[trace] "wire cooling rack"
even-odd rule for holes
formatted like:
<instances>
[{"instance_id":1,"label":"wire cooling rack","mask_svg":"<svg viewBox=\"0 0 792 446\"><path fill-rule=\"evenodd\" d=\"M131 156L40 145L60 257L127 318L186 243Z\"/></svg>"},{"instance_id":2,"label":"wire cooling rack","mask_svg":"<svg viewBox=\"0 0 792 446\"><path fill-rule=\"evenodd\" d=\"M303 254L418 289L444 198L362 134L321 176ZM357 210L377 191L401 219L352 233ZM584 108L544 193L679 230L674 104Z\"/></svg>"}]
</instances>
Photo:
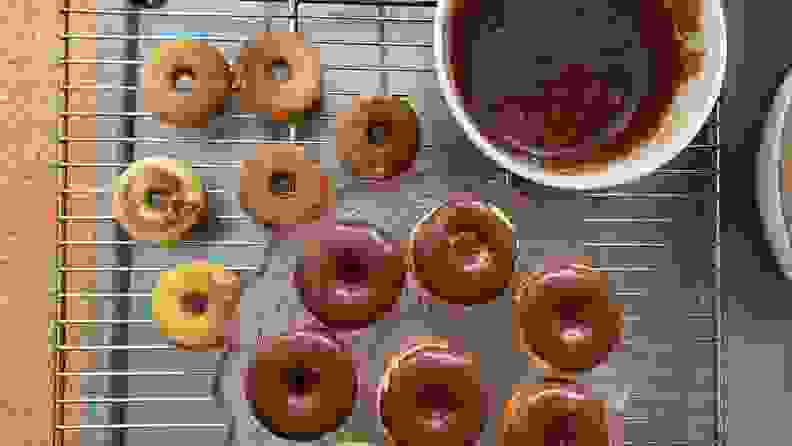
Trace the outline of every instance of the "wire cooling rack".
<instances>
[{"instance_id":1,"label":"wire cooling rack","mask_svg":"<svg viewBox=\"0 0 792 446\"><path fill-rule=\"evenodd\" d=\"M192 9L191 2L173 0L162 7L129 6L119 0L98 0L93 9L73 6L77 0L65 0L61 13L65 18L64 49L59 61L64 67L56 168L61 172L58 205L57 319L51 326L55 360L53 446L67 444L65 433L79 430L81 444L143 444L181 441L196 444L220 444L227 434L227 418L217 412L206 379L216 374L214 356L197 355L182 368L159 358L153 367L137 355L173 350L160 339L145 307L152 288L134 284L154 282L138 278L139 273L150 279L179 261L166 255L160 262L140 262L136 250L147 243L129 240L110 215L71 215L69 203L76 194L110 198L110 178L122 172L131 161L181 145L234 146L235 154L216 155L214 161L191 159L195 168L213 171L238 168L237 147L262 143L299 143L308 147L329 145L332 135L303 137L295 127L274 128L227 138L214 131L176 136L159 131L152 115L141 108L139 70L145 62L144 46L183 37L182 32L152 32L156 24L189 24L197 20L223 20L256 29L303 31L307 23L324 22L340 24L363 23L376 25L378 38L311 39L311 44L325 51L352 52L354 48L374 48L378 63L323 63L323 75L337 74L353 79L356 73L373 73L379 78L374 93L347 87L323 89L328 101L360 94L409 95L409 82L401 92L392 73L417 73L433 81L431 63L389 63L388 51L431 51L431 40L418 41L409 26L432 27L435 1L295 0L276 2L234 2L233 10ZM656 361L659 376L668 377L683 369L685 388L667 391L653 390L652 379L629 394L631 405L640 408L626 414L626 445L725 444L726 422L725 376L722 372L725 339L720 332L725 313L721 306L719 268L719 101L709 122L685 152L651 177L634 185L598 192L574 193L547 190L499 170L495 178L514 189L515 200L525 198L536 204L523 212L513 212L518 228L528 226L538 210L548 213L557 205L579 209L579 242L568 242L594 258L597 269L610 272L617 286L613 297L627 305L629 317L642 321L628 344L637 345L643 337L656 338L673 324L645 322L659 306L671 308L696 327L684 333L688 338L670 341L654 354L677 355L681 349L697 358L702 368L691 366L676 356L670 362ZM67 301L84 298L86 293L67 291L71 275L85 272L113 277L91 292L91 297L108 304L96 310L101 319L72 319ZM201 248L254 249L269 246L270 240L254 230L241 229L232 240L196 240L185 243ZM234 49L254 33L223 32L191 32L187 36ZM111 97L116 107L103 108L98 98L96 111L73 110L72 97L86 91ZM113 253L106 263L98 253L95 265L72 264L69 250L82 245ZM135 407L160 404L173 414L156 422L136 423ZM89 351L101 357L95 369L67 369L67 355ZM94 327L102 333L101 341L68 342L64 332L71 327ZM94 170L99 188L81 190L69 182L71 173L77 169ZM70 147L83 143L97 145L96 161L87 162L70 158ZM72 240L67 227L80 224L97 225L95 240ZM76 64L106 68L104 75L87 81L72 73ZM216 216L221 224L249 226L248 217L232 210ZM96 41L97 57L72 54L74 41ZM73 120L96 120L98 134L86 135L72 131ZM201 422L183 422L176 412L205 405ZM65 407L78 406L84 409L80 423L65 422ZM404 26L406 38L386 39L385 25ZM66 399L67 379L79 379L80 398ZM665 422L679 408L698 408L704 415L681 413L681 421ZM242 272L257 272L258 264L231 264L230 269ZM535 242L525 249L560 251L554 245ZM253 122L256 116L230 112L230 120ZM335 112L323 110L318 120L332 123ZM80 28L88 20L97 24L95 33ZM224 187L209 186L210 195L224 195ZM666 405L675 391L682 406ZM327 13L312 8L326 5L338 8ZM174 385L167 377L179 377L184 386ZM434 126L434 120L422 119L423 126ZM678 299L678 304L665 304L663 300ZM433 150L433 143L422 144L425 150ZM536 266L527 259L521 267ZM693 402L691 395L707 394ZM142 431L150 436L130 435ZM643 303L651 298L655 306Z\"/></svg>"}]
</instances>

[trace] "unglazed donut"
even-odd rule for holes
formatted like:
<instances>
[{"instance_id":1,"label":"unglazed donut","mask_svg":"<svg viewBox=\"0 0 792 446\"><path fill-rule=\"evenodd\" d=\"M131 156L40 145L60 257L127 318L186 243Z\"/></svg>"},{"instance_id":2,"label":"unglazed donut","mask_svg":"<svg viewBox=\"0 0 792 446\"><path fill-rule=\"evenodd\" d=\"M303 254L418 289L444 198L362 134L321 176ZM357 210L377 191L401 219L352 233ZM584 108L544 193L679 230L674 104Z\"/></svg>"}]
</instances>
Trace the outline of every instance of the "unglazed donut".
<instances>
[{"instance_id":1,"label":"unglazed donut","mask_svg":"<svg viewBox=\"0 0 792 446\"><path fill-rule=\"evenodd\" d=\"M257 224L278 225L308 223L320 217L325 210L335 206L335 188L331 187L329 179L321 173L319 162L305 158L303 146L289 144L267 144L257 146L257 159L241 161L239 202L243 208L251 210ZM278 185L282 181L287 181L287 185Z\"/></svg>"},{"instance_id":2,"label":"unglazed donut","mask_svg":"<svg viewBox=\"0 0 792 446\"><path fill-rule=\"evenodd\" d=\"M203 222L207 215L207 196L200 178L193 174L189 162L170 159L150 158L132 163L126 171L115 179L112 205L114 217L135 240L170 241L183 239L194 225Z\"/></svg>"},{"instance_id":3,"label":"unglazed donut","mask_svg":"<svg viewBox=\"0 0 792 446\"><path fill-rule=\"evenodd\" d=\"M336 140L337 159L349 163L353 175L361 177L386 178L399 175L410 167L415 160L418 148L418 131L416 114L408 102L397 97L387 97L353 97L351 111L337 113L336 120L337 129ZM384 133L384 140L382 144L373 144L369 138L369 132L380 127Z\"/></svg>"},{"instance_id":4,"label":"unglazed donut","mask_svg":"<svg viewBox=\"0 0 792 446\"><path fill-rule=\"evenodd\" d=\"M606 273L593 271L589 265L573 264L557 268L550 272L517 274L513 287L513 304L514 326L519 349L526 351L546 369L562 374L589 370L601 364L616 345L621 342L623 334L623 307L608 302L608 282Z\"/></svg>"},{"instance_id":5,"label":"unglazed donut","mask_svg":"<svg viewBox=\"0 0 792 446\"><path fill-rule=\"evenodd\" d=\"M218 351L223 349L226 339L225 322L237 318L240 295L240 282L237 274L227 270L221 265L197 262L192 264L178 265L175 270L161 273L159 283L152 293L152 314L154 319L158 321L162 335L175 341L176 345L184 350L207 351Z\"/></svg>"},{"instance_id":6,"label":"unglazed donut","mask_svg":"<svg viewBox=\"0 0 792 446\"><path fill-rule=\"evenodd\" d=\"M320 49L306 47L303 32L266 32L257 34L253 47L240 49L239 66L234 69L239 72L240 94L240 110L246 113L265 112L276 113L309 112L318 110L321 97L321 82ZM289 65L289 80L277 80L273 78L272 67L279 64Z\"/></svg>"},{"instance_id":7,"label":"unglazed donut","mask_svg":"<svg viewBox=\"0 0 792 446\"><path fill-rule=\"evenodd\" d=\"M439 337L419 344L390 358L378 394L378 408L388 445L398 446L436 444L461 446L473 443L480 435L483 416L483 402L478 363L474 354L451 351L447 342Z\"/></svg>"},{"instance_id":8,"label":"unglazed donut","mask_svg":"<svg viewBox=\"0 0 792 446\"><path fill-rule=\"evenodd\" d=\"M299 288L304 307L330 329L351 330L363 328L380 319L398 304L406 278L406 266L402 244L386 239L383 233L364 223L338 223L332 228L321 232L313 239L305 241L305 250L302 260L295 274L295 285Z\"/></svg>"},{"instance_id":9,"label":"unglazed donut","mask_svg":"<svg viewBox=\"0 0 792 446\"><path fill-rule=\"evenodd\" d=\"M357 381L352 354L343 349L336 340L324 333L318 332L300 331L269 339L256 355L254 368L248 377L254 399L251 403L255 415L261 424L278 437L299 441L314 441L327 433L336 431L352 413L357 395Z\"/></svg>"},{"instance_id":10,"label":"unglazed donut","mask_svg":"<svg viewBox=\"0 0 792 446\"><path fill-rule=\"evenodd\" d=\"M511 279L514 265L513 230L511 224L497 208L475 203L452 203L432 211L415 227L410 245L409 261L416 280L420 286L428 291L434 299L448 303L468 305L489 303L495 299L501 290L507 287Z\"/></svg>"},{"instance_id":11,"label":"unglazed donut","mask_svg":"<svg viewBox=\"0 0 792 446\"><path fill-rule=\"evenodd\" d=\"M176 42L163 42L159 48L159 60L152 61L144 66L144 106L147 111L159 114L161 124L166 127L191 128L207 128L210 113L223 113L225 98L231 91L233 76L220 50L209 46L206 42L196 41L178 41ZM189 95L181 95L176 88L176 81L185 79L192 80L192 90Z\"/></svg>"},{"instance_id":12,"label":"unglazed donut","mask_svg":"<svg viewBox=\"0 0 792 446\"><path fill-rule=\"evenodd\" d=\"M519 389L505 405L499 431L498 446L542 446L560 444L584 444L588 446L609 446L609 440L607 407L604 401L590 399L578 392L573 387L557 383L546 383L538 385L521 385Z\"/></svg>"}]
</instances>

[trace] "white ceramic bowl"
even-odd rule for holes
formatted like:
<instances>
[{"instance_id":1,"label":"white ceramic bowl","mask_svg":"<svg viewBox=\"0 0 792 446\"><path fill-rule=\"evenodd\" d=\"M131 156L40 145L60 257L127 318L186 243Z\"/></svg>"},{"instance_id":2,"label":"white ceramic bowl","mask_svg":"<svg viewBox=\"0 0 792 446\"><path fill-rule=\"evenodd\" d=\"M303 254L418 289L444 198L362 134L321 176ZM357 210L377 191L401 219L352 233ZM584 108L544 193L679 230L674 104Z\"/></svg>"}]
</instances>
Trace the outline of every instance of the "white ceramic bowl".
<instances>
[{"instance_id":1,"label":"white ceramic bowl","mask_svg":"<svg viewBox=\"0 0 792 446\"><path fill-rule=\"evenodd\" d=\"M703 72L700 78L689 80L687 94L674 97L672 112L683 113L686 118L675 123L671 137L645 144L638 148L640 156L610 162L606 172L575 175L554 173L535 162L519 160L482 138L477 125L463 107L462 99L453 93L449 80L448 63L448 41L447 37L449 4L454 0L439 0L434 25L434 48L435 68L443 94L453 116L473 143L489 157L493 159L502 167L524 178L546 185L560 188L585 190L605 188L638 180L671 160L693 140L708 118L721 91L726 63L726 37L724 15L720 0L703 0L703 44L706 51L703 62ZM504 49L492 49L504 53ZM541 13L541 8L537 7L537 13Z\"/></svg>"}]
</instances>

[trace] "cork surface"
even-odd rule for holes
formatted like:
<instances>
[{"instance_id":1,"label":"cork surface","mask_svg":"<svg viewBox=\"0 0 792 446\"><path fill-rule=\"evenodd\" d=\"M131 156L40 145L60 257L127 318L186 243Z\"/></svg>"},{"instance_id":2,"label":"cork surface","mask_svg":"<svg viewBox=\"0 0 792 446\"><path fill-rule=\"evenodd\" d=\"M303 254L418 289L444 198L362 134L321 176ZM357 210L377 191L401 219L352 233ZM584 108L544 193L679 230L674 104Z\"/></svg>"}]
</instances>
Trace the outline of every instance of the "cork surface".
<instances>
[{"instance_id":1,"label":"cork surface","mask_svg":"<svg viewBox=\"0 0 792 446\"><path fill-rule=\"evenodd\" d=\"M56 102L50 98L58 94L58 81L63 79L64 68L50 63L52 50L64 47L57 35L64 31L64 22L59 14L60 0L33 2L8 0L3 3L3 26L0 30L4 44L0 56L0 117L6 124L3 130L4 146L0 156L0 200L7 205L6 218L0 219L0 291L0 346L12 360L5 363L0 384L0 425L4 433L3 443L9 445L44 445L52 442L53 408L53 370L55 357L48 349L48 321L59 318L54 297L48 295L51 271L56 254L56 190L63 187L64 175L57 176L47 166L47 160L58 159L58 147L50 142L50 131L57 126ZM67 253L57 252L68 264L85 265L95 259L92 247L81 247ZM65 303L69 319L93 319L92 305L66 298ZM70 215L93 215L93 195L70 201L65 214ZM91 287L94 273L78 273L66 278L66 292ZM90 353L70 353L65 355L67 371L93 366ZM69 174L70 188L92 187L93 171ZM93 236L93 224L70 224L71 238L89 241ZM79 376L63 379L63 399L79 399ZM57 424L73 425L79 423L80 406L67 406L63 419L55 418ZM86 161L95 157L95 146L72 147L70 158ZM94 102L90 95L83 95L71 104L74 110L94 111ZM80 131L87 137L96 125L94 120L73 124L71 132ZM79 333L72 328L66 332L65 345L79 344ZM93 58L92 42L82 42L80 53ZM80 444L76 431L66 432L66 444ZM71 7L95 7L79 0L82 5ZM91 70L91 65L76 69Z\"/></svg>"}]
</instances>

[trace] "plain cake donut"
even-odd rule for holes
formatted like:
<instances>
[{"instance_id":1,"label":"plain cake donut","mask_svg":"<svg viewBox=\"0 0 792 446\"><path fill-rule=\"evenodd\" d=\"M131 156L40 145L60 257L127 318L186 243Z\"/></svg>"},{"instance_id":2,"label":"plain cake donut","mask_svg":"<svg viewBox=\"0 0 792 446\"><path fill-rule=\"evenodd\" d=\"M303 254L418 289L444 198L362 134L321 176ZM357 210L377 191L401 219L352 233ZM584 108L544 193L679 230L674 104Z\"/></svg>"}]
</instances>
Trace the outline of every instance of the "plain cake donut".
<instances>
[{"instance_id":1,"label":"plain cake donut","mask_svg":"<svg viewBox=\"0 0 792 446\"><path fill-rule=\"evenodd\" d=\"M218 351L223 349L226 343L226 322L237 318L240 295L240 282L237 274L226 270L223 265L196 262L191 264L178 265L175 270L161 273L159 282L152 295L152 316L158 322L162 335L173 340L178 347L185 350L204 351Z\"/></svg>"},{"instance_id":2,"label":"plain cake donut","mask_svg":"<svg viewBox=\"0 0 792 446\"><path fill-rule=\"evenodd\" d=\"M127 170L115 180L112 205L114 217L127 231L132 238L139 240L162 241L173 241L185 238L193 226L205 220L207 211L207 196L200 178L193 174L189 163L184 161L160 158L150 158L131 163Z\"/></svg>"},{"instance_id":3,"label":"plain cake donut","mask_svg":"<svg viewBox=\"0 0 792 446\"><path fill-rule=\"evenodd\" d=\"M240 49L239 65L233 70L239 72L240 110L245 113L268 112L276 114L315 111L319 108L321 96L321 80L320 49L306 47L303 32L266 32L257 34L252 47L244 47ZM274 79L272 71L273 65L287 64L289 71L289 78L285 80Z\"/></svg>"},{"instance_id":4,"label":"plain cake donut","mask_svg":"<svg viewBox=\"0 0 792 446\"><path fill-rule=\"evenodd\" d=\"M223 113L225 98L231 91L233 77L221 51L201 41L177 41L175 42L164 42L160 45L158 58L146 64L144 70L144 106L147 111L159 114L160 123L165 127L190 128L207 128L210 113ZM177 91L176 84L180 80L191 80L192 88L190 94L183 94Z\"/></svg>"},{"instance_id":5,"label":"plain cake donut","mask_svg":"<svg viewBox=\"0 0 792 446\"><path fill-rule=\"evenodd\" d=\"M387 178L396 176L407 170L415 161L418 148L418 131L416 114L408 102L397 97L364 96L352 98L352 111L336 113L336 144L337 158L349 164L353 174L360 177ZM381 129L383 133L383 140L381 144L370 141L371 133L375 129Z\"/></svg>"},{"instance_id":6,"label":"plain cake donut","mask_svg":"<svg viewBox=\"0 0 792 446\"><path fill-rule=\"evenodd\" d=\"M309 223L319 218L325 210L335 206L335 188L331 187L329 179L321 173L319 162L305 158L303 146L288 144L267 144L257 146L257 158L253 160L245 160L241 162L240 177L240 206L252 212L256 223L270 225L285 225Z\"/></svg>"}]
</instances>

